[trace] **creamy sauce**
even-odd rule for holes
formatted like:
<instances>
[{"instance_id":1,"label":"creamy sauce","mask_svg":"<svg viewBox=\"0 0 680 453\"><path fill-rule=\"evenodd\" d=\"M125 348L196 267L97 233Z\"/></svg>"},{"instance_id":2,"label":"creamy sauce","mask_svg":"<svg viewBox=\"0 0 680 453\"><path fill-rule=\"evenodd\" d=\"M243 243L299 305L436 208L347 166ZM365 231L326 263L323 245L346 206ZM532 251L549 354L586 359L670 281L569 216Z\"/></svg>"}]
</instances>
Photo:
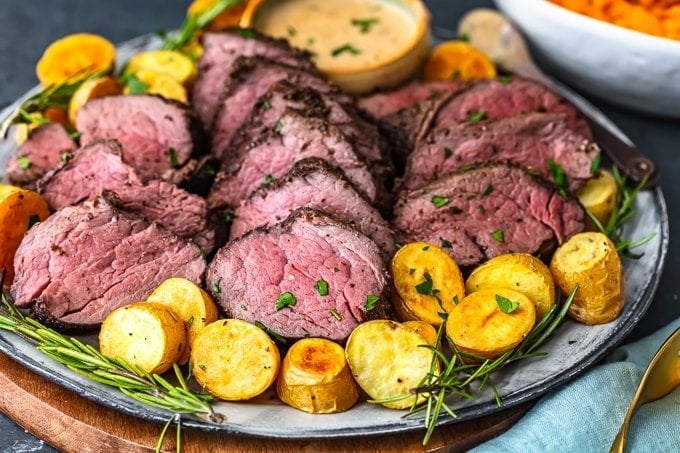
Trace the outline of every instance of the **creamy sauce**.
<instances>
[{"instance_id":1,"label":"creamy sauce","mask_svg":"<svg viewBox=\"0 0 680 453\"><path fill-rule=\"evenodd\" d=\"M353 71L386 63L400 56L416 37L416 21L399 1L376 0L270 0L258 13L255 19L255 27L267 34L288 39L294 46L306 49L313 53L314 60L321 70L335 72Z\"/></svg>"}]
</instances>

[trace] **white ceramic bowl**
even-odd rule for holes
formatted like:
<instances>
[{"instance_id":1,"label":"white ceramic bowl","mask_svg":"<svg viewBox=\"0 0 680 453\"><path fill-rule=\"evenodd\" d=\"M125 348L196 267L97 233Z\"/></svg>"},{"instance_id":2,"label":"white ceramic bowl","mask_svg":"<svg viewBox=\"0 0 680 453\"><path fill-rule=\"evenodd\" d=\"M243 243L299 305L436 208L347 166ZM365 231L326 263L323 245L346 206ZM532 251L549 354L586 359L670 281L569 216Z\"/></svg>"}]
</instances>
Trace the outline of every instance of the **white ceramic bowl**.
<instances>
[{"instance_id":1,"label":"white ceramic bowl","mask_svg":"<svg viewBox=\"0 0 680 453\"><path fill-rule=\"evenodd\" d=\"M498 8L512 20L530 41L537 54L561 79L594 96L625 107L648 113L680 118L680 42L641 33L623 28L578 14L543 0L494 0Z\"/></svg>"}]
</instances>

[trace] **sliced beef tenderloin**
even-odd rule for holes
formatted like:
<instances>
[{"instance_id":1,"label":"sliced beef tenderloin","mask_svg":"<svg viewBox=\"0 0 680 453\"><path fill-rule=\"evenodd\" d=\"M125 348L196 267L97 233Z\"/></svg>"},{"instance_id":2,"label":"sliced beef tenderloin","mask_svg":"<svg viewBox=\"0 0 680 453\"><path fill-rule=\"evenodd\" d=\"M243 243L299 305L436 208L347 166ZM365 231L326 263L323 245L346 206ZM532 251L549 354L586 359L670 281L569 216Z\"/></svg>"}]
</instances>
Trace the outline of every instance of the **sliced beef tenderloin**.
<instances>
[{"instance_id":1,"label":"sliced beef tenderloin","mask_svg":"<svg viewBox=\"0 0 680 453\"><path fill-rule=\"evenodd\" d=\"M387 317L388 280L379 249L375 243L352 228L316 211L304 209L296 211L285 221L269 228L259 228L229 243L219 251L209 266L206 278L208 287L213 289L213 297L229 316L255 323L259 322L276 333L288 338L323 337L338 341L344 340L358 324L370 319ZM284 299L287 304L276 303Z\"/></svg>"},{"instance_id":2,"label":"sliced beef tenderloin","mask_svg":"<svg viewBox=\"0 0 680 453\"><path fill-rule=\"evenodd\" d=\"M49 123L39 127L31 133L27 141L20 146L16 155L10 158L6 171L9 181L16 185L33 188L36 182L51 169L58 165L64 153L76 149L77 145L71 137L68 131L60 123Z\"/></svg>"},{"instance_id":3,"label":"sliced beef tenderloin","mask_svg":"<svg viewBox=\"0 0 680 453\"><path fill-rule=\"evenodd\" d=\"M16 305L21 308L31 307L35 316L40 320L61 330L82 330L97 327L110 312L119 307L145 299L163 281L172 277L183 277L200 285L206 265L199 248L162 228L139 217L119 211L104 200L98 200L62 209L28 231L16 253L14 264L16 274L10 291Z\"/></svg>"},{"instance_id":4,"label":"sliced beef tenderloin","mask_svg":"<svg viewBox=\"0 0 680 453\"><path fill-rule=\"evenodd\" d=\"M208 221L209 215L205 199L187 192L174 185L161 181L142 182L133 168L123 160L121 147L114 141L97 140L75 152L69 160L50 172L38 184L40 192L52 209L56 210L92 199L104 194L121 209L144 217L151 221L155 221L165 228L183 238L192 240L203 250L208 253L213 249L215 240L215 230Z\"/></svg>"},{"instance_id":5,"label":"sliced beef tenderloin","mask_svg":"<svg viewBox=\"0 0 680 453\"><path fill-rule=\"evenodd\" d=\"M452 81L434 82L428 82L413 81L399 88L387 91L382 91L365 96L358 100L358 106L373 118L379 120L424 101L436 94L456 90L460 86L459 82Z\"/></svg>"},{"instance_id":6,"label":"sliced beef tenderloin","mask_svg":"<svg viewBox=\"0 0 680 453\"><path fill-rule=\"evenodd\" d=\"M260 226L271 226L284 220L294 210L303 207L307 207L326 213L335 219L349 224L374 241L380 248L385 259L389 260L395 250L393 234L389 225L363 195L361 195L341 171L321 159L311 158L296 163L291 171L283 177L253 193L235 212L235 217L231 229L232 240Z\"/></svg>"},{"instance_id":7,"label":"sliced beef tenderloin","mask_svg":"<svg viewBox=\"0 0 680 453\"><path fill-rule=\"evenodd\" d=\"M192 95L192 104L206 130L211 127L219 103L219 99L236 60L240 57L259 56L295 67L313 70L313 65L307 53L290 47L286 41L268 37L254 30L248 29L231 29L220 32L208 32L203 34L202 38L203 52L198 63L198 73L194 85Z\"/></svg>"},{"instance_id":8,"label":"sliced beef tenderloin","mask_svg":"<svg viewBox=\"0 0 680 453\"><path fill-rule=\"evenodd\" d=\"M593 176L592 162L600 153L599 147L580 134L569 128L567 118L564 114L535 113L531 114L515 116L495 121L484 121L477 123L463 123L438 129L429 134L408 157L405 173L398 186L403 189L416 189L428 181L436 179L441 175L453 172L461 168L493 161L508 161L537 172L546 179L554 179L549 163L551 159L565 171L569 185L572 190L582 186L586 180Z\"/></svg>"},{"instance_id":9,"label":"sliced beef tenderloin","mask_svg":"<svg viewBox=\"0 0 680 453\"><path fill-rule=\"evenodd\" d=\"M145 181L160 179L176 182L176 175L180 168L189 162L195 150L194 140L200 142L198 124L191 113L185 105L156 96L148 95L126 95L101 98L92 100L83 106L78 113L76 121L76 129L82 133L81 143L86 144L96 138L117 140L122 146L125 159L134 167L141 178Z\"/></svg>"},{"instance_id":10,"label":"sliced beef tenderloin","mask_svg":"<svg viewBox=\"0 0 680 453\"><path fill-rule=\"evenodd\" d=\"M276 83L269 88L268 92L259 99L249 118L240 129L232 141L232 149L238 152L241 145L247 145L268 131L274 128L276 123L289 107L304 112L309 116L316 116L324 119L339 129L354 145L356 150L371 166L378 177L386 183L393 175L394 170L387 148L387 144L376 125L361 117L352 105L340 103L333 95L324 94L310 88L300 88L284 80Z\"/></svg>"},{"instance_id":11,"label":"sliced beef tenderloin","mask_svg":"<svg viewBox=\"0 0 680 453\"><path fill-rule=\"evenodd\" d=\"M257 57L250 58L239 58L227 81L218 106L212 131L212 153L222 159L239 129L245 123L260 97L267 93L272 85L282 80L286 80L295 85L308 87L317 91L335 96L339 100L348 103L352 100L340 92L317 74Z\"/></svg>"},{"instance_id":12,"label":"sliced beef tenderloin","mask_svg":"<svg viewBox=\"0 0 680 453\"><path fill-rule=\"evenodd\" d=\"M404 194L395 207L393 224L398 242L425 241L443 247L462 267L469 268L500 254L515 252L535 254L544 256L570 236L584 230L584 210L575 199L563 197L555 187L517 167L504 164L491 164L487 166L445 176L418 190Z\"/></svg>"},{"instance_id":13,"label":"sliced beef tenderloin","mask_svg":"<svg viewBox=\"0 0 680 453\"><path fill-rule=\"evenodd\" d=\"M339 130L322 119L306 116L294 110L288 110L280 119L274 129L250 145L247 151L235 161L229 161L218 175L208 198L209 204L212 208L235 207L261 185L272 181L285 175L292 167L294 163L309 157L321 158L341 169L354 184L373 202L381 195L370 171L365 162L356 154L352 145Z\"/></svg>"}]
</instances>

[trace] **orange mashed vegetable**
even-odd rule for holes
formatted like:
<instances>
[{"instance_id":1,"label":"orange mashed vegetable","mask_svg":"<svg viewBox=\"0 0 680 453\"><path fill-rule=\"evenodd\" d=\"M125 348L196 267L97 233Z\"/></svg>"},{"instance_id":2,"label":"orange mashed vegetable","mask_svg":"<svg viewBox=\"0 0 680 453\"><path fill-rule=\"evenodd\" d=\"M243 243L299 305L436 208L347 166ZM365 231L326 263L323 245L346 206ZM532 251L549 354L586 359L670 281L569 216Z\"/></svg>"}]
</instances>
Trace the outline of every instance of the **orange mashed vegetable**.
<instances>
[{"instance_id":1,"label":"orange mashed vegetable","mask_svg":"<svg viewBox=\"0 0 680 453\"><path fill-rule=\"evenodd\" d=\"M582 14L626 28L649 34L668 38L680 41L680 0L549 0L553 3Z\"/></svg>"}]
</instances>

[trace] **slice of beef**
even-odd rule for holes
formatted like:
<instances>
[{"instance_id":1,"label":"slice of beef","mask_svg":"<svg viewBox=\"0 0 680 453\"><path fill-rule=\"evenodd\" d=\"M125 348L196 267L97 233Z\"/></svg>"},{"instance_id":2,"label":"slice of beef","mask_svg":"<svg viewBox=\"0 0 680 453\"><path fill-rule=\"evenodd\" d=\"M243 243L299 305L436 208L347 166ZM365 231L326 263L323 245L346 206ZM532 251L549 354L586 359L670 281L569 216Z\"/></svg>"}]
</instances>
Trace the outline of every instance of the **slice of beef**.
<instances>
[{"instance_id":1,"label":"slice of beef","mask_svg":"<svg viewBox=\"0 0 680 453\"><path fill-rule=\"evenodd\" d=\"M198 63L198 73L194 85L192 95L192 104L205 128L209 129L212 125L222 91L236 61L239 57L260 56L295 67L313 70L313 65L308 54L299 50L290 47L286 41L268 37L254 30L248 29L231 29L220 32L205 32L202 37L203 52Z\"/></svg>"},{"instance_id":2,"label":"slice of beef","mask_svg":"<svg viewBox=\"0 0 680 453\"><path fill-rule=\"evenodd\" d=\"M248 150L235 161L229 161L218 175L208 198L210 208L235 207L261 185L283 176L291 169L294 163L309 157L315 157L324 159L343 170L347 177L373 202L379 195L379 190L365 162L356 154L352 145L339 130L322 119L306 116L294 110L288 110L277 123L274 129L249 146Z\"/></svg>"},{"instance_id":3,"label":"slice of beef","mask_svg":"<svg viewBox=\"0 0 680 453\"><path fill-rule=\"evenodd\" d=\"M276 123L288 108L304 111L307 115L322 118L338 128L354 145L357 152L370 164L377 176L386 182L393 176L393 167L387 148L387 144L377 126L360 116L353 106L341 103L332 95L324 94L310 88L299 88L286 80L282 80L271 86L266 94L259 99L249 118L240 129L232 141L232 148L238 152L239 146L250 143L274 127Z\"/></svg>"},{"instance_id":4,"label":"slice of beef","mask_svg":"<svg viewBox=\"0 0 680 453\"><path fill-rule=\"evenodd\" d=\"M203 250L209 253L215 245L215 231L208 221L208 211L205 199L187 192L172 184L160 181L151 181L145 184L137 175L134 169L123 160L121 147L114 141L96 140L75 152L69 160L50 172L38 184L40 192L51 208L56 210L92 199L104 194L120 208L157 222L162 226L183 238L192 240Z\"/></svg>"},{"instance_id":5,"label":"slice of beef","mask_svg":"<svg viewBox=\"0 0 680 453\"><path fill-rule=\"evenodd\" d=\"M288 338L323 337L338 341L344 340L359 323L371 319L387 317L387 300L388 280L379 249L375 243L352 228L316 211L303 209L294 212L283 222L269 228L259 228L228 244L219 251L209 266L206 278L207 286L213 289L213 297L229 316L255 323L259 322L276 333ZM286 292L293 296L294 302L277 308L277 300ZM380 298L372 310L366 308L367 299L372 300L374 295ZM319 282L326 282L327 295L317 289Z\"/></svg>"},{"instance_id":6,"label":"slice of beef","mask_svg":"<svg viewBox=\"0 0 680 453\"><path fill-rule=\"evenodd\" d=\"M500 254L516 252L544 255L551 252L556 245L584 229L584 210L575 199L563 197L555 187L517 167L504 164L491 164L487 166L445 176L418 190L405 194L395 207L393 224L398 242L424 241L443 247L462 267L469 268Z\"/></svg>"},{"instance_id":7,"label":"slice of beef","mask_svg":"<svg viewBox=\"0 0 680 453\"><path fill-rule=\"evenodd\" d=\"M272 85L282 80L286 80L295 85L308 87L320 92L333 95L342 102L351 102L350 98L345 95L318 75L307 71L271 61L259 57L239 58L227 81L218 106L213 127L212 152L215 156L223 158L238 130L246 121L260 97L267 93Z\"/></svg>"},{"instance_id":8,"label":"slice of beef","mask_svg":"<svg viewBox=\"0 0 680 453\"><path fill-rule=\"evenodd\" d=\"M194 139L198 140L198 123L185 105L156 96L148 95L125 95L94 99L83 106L78 113L76 121L76 129L82 133L81 143L86 144L96 138L117 140L122 146L125 159L133 166L144 181L160 179L176 182L175 173L188 162L194 153Z\"/></svg>"},{"instance_id":9,"label":"slice of beef","mask_svg":"<svg viewBox=\"0 0 680 453\"><path fill-rule=\"evenodd\" d=\"M358 106L373 118L378 120L389 116L426 100L436 94L455 90L460 86L459 82L452 81L434 82L427 83L418 81L413 81L399 88L387 91L382 91L365 96L358 100Z\"/></svg>"},{"instance_id":10,"label":"slice of beef","mask_svg":"<svg viewBox=\"0 0 680 453\"><path fill-rule=\"evenodd\" d=\"M534 113L533 114L516 116L494 121L484 121L477 123L463 123L438 129L430 133L408 157L405 173L398 186L404 189L416 189L428 181L471 165L478 165L490 161L508 161L537 172L546 179L554 179L548 161L553 161L565 171L570 189L576 189L593 176L592 163L600 151L598 146L568 127L568 119L564 114Z\"/></svg>"},{"instance_id":11,"label":"slice of beef","mask_svg":"<svg viewBox=\"0 0 680 453\"><path fill-rule=\"evenodd\" d=\"M139 217L119 211L104 200L98 200L62 209L28 231L16 253L14 264L16 274L10 291L16 306L23 308L32 307L34 315L40 320L61 330L81 330L97 327L113 309L145 299L163 281L172 277L183 277L200 285L206 264L197 245L183 240L154 223L150 223Z\"/></svg>"},{"instance_id":12,"label":"slice of beef","mask_svg":"<svg viewBox=\"0 0 680 453\"><path fill-rule=\"evenodd\" d=\"M296 208L307 207L326 213L335 219L349 224L374 241L380 248L386 261L390 259L395 250L393 234L389 225L365 197L361 195L341 171L321 159L311 158L296 163L291 171L283 177L253 193L235 212L235 218L231 228L231 238L236 238L260 226L271 226L282 221Z\"/></svg>"},{"instance_id":13,"label":"slice of beef","mask_svg":"<svg viewBox=\"0 0 680 453\"><path fill-rule=\"evenodd\" d=\"M39 127L31 133L27 141L20 146L16 155L10 158L6 171L9 181L16 185L33 188L36 182L50 170L59 164L62 154L78 147L66 129L60 123L49 123Z\"/></svg>"}]
</instances>

